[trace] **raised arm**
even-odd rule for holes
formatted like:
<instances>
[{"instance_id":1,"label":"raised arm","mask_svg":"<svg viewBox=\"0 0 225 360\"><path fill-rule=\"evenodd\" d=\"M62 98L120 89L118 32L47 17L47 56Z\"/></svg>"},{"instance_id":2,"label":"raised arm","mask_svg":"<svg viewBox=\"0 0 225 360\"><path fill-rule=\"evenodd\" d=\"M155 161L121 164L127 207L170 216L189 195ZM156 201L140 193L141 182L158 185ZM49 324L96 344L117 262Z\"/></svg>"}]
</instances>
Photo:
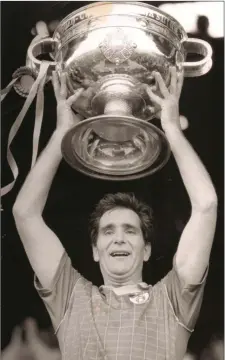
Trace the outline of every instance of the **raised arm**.
<instances>
[{"instance_id":1,"label":"raised arm","mask_svg":"<svg viewBox=\"0 0 225 360\"><path fill-rule=\"evenodd\" d=\"M148 87L147 91L153 103L161 108L161 123L169 143L191 203L191 215L189 220L184 229L180 239L176 255L176 263L179 275L187 284L195 284L201 281L209 261L210 254L214 236L217 216L217 198L215 190L208 173L198 156L184 135L180 126L179 115L179 99L182 86L182 77L178 77L174 67L171 70L171 82L168 90L160 74L155 72L155 77L159 87L162 97L157 96Z\"/></svg>"},{"instance_id":2,"label":"raised arm","mask_svg":"<svg viewBox=\"0 0 225 360\"><path fill-rule=\"evenodd\" d=\"M62 158L61 151L61 141L66 132L79 121L79 118L74 116L71 106L81 93L83 89L80 89L72 96L67 99L67 92L65 75L62 76L60 85L56 72L53 75L53 83L57 104L57 126L46 147L39 157L37 162L28 175L18 195L13 208L13 213L17 229L31 265L34 271L45 288L49 288L56 272L59 262L64 251L64 249L59 239L49 227L45 223L42 217L42 214L52 182Z\"/></svg>"}]
</instances>

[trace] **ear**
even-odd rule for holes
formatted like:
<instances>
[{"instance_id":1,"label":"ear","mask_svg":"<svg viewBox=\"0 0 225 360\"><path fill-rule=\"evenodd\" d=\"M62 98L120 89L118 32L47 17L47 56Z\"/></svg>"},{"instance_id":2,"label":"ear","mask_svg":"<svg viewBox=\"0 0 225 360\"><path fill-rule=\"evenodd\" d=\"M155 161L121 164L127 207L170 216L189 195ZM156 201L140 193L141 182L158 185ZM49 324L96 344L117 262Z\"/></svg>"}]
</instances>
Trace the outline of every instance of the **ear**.
<instances>
[{"instance_id":1,"label":"ear","mask_svg":"<svg viewBox=\"0 0 225 360\"><path fill-rule=\"evenodd\" d=\"M99 255L97 247L94 245L92 245L93 258L95 262L99 262Z\"/></svg>"},{"instance_id":2,"label":"ear","mask_svg":"<svg viewBox=\"0 0 225 360\"><path fill-rule=\"evenodd\" d=\"M145 245L144 254L144 260L146 263L149 259L151 254L151 246L149 243Z\"/></svg>"}]
</instances>

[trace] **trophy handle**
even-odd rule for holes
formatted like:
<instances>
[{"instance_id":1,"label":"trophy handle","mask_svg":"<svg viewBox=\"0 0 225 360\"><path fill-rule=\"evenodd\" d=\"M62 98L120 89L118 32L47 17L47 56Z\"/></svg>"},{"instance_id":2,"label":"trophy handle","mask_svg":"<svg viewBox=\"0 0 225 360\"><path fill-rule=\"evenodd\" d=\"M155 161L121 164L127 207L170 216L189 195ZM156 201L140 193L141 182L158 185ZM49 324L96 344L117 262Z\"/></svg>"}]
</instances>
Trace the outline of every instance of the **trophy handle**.
<instances>
[{"instance_id":1,"label":"trophy handle","mask_svg":"<svg viewBox=\"0 0 225 360\"><path fill-rule=\"evenodd\" d=\"M207 42L203 40L194 38L189 38L183 43L184 49L185 49L187 53L193 53L205 56L202 60L191 62L185 62L183 63L184 71L184 76L187 77L197 77L206 74L211 69L212 65L212 49L211 45Z\"/></svg>"},{"instance_id":2,"label":"trophy handle","mask_svg":"<svg viewBox=\"0 0 225 360\"><path fill-rule=\"evenodd\" d=\"M26 64L26 66L30 68L36 72L38 75L40 68L40 67L43 62L48 63L48 67L47 76L48 78L51 77L52 71L54 71L56 67L57 63L53 61L39 60L37 57L40 55L46 54L50 54L51 57L53 57L52 54L55 50L58 43L57 41L49 37L40 37L38 40L38 36L30 45L27 51Z\"/></svg>"}]
</instances>

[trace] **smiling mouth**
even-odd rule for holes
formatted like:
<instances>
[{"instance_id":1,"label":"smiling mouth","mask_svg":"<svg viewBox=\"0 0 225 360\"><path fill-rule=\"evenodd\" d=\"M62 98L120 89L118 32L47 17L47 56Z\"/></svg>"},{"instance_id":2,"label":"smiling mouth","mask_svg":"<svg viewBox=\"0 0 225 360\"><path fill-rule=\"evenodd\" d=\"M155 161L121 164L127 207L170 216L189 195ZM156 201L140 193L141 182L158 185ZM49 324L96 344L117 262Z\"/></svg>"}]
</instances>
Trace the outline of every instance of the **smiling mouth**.
<instances>
[{"instance_id":1,"label":"smiling mouth","mask_svg":"<svg viewBox=\"0 0 225 360\"><path fill-rule=\"evenodd\" d=\"M109 255L115 258L118 258L127 257L131 254L128 252L113 252Z\"/></svg>"}]
</instances>

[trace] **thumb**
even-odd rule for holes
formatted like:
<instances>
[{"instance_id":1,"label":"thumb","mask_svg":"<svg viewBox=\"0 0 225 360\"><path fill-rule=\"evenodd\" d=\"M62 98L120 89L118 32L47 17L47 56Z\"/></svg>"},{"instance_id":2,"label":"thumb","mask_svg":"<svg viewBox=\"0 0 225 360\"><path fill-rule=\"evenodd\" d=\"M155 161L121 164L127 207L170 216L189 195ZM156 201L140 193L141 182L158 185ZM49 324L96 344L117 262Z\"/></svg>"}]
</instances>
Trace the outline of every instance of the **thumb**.
<instances>
[{"instance_id":1,"label":"thumb","mask_svg":"<svg viewBox=\"0 0 225 360\"><path fill-rule=\"evenodd\" d=\"M39 330L38 329L36 321L32 318L27 318L29 319L26 319L24 324L25 328L26 338L28 342L30 342L37 341L38 337Z\"/></svg>"},{"instance_id":2,"label":"thumb","mask_svg":"<svg viewBox=\"0 0 225 360\"><path fill-rule=\"evenodd\" d=\"M76 90L75 94L74 94L67 99L67 104L71 106L80 96L82 92L83 94L84 88L78 88L80 89Z\"/></svg>"},{"instance_id":3,"label":"thumb","mask_svg":"<svg viewBox=\"0 0 225 360\"><path fill-rule=\"evenodd\" d=\"M155 115L153 116L157 119L161 119L161 109L160 109L156 106L152 106L148 105L147 107L146 105L146 111L147 111L149 115Z\"/></svg>"}]
</instances>

